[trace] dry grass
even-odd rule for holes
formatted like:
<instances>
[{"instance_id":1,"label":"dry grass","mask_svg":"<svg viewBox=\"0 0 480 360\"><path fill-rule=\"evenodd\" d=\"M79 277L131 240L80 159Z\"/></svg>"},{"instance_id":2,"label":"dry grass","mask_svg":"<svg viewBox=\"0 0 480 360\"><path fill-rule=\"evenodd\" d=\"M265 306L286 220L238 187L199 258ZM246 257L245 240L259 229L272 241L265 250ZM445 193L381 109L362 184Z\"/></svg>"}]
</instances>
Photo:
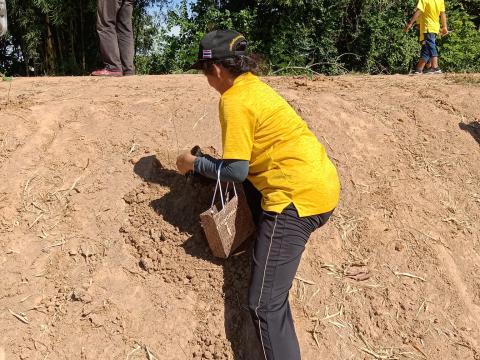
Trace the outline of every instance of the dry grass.
<instances>
[{"instance_id":1,"label":"dry grass","mask_svg":"<svg viewBox=\"0 0 480 360\"><path fill-rule=\"evenodd\" d=\"M66 182L63 177L56 173L50 174L36 174L26 180L22 191L20 213L22 218L25 222L28 229L33 229L37 232L39 237L45 240L51 236L54 229L67 217L71 210L71 196L80 192L78 187L85 175L85 171L88 166L88 162L81 175L77 177L70 183Z\"/></svg>"},{"instance_id":2,"label":"dry grass","mask_svg":"<svg viewBox=\"0 0 480 360\"><path fill-rule=\"evenodd\" d=\"M467 85L480 86L480 76L477 74L447 74L446 77L450 82L461 85Z\"/></svg>"}]
</instances>

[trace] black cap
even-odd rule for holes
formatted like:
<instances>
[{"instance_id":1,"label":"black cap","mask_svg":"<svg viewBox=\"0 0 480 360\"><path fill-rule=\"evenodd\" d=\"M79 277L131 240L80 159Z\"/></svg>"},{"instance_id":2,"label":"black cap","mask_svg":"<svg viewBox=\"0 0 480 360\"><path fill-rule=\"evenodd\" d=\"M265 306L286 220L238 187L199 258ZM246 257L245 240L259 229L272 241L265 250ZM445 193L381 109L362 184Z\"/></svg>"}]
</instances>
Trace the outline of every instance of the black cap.
<instances>
[{"instance_id":1,"label":"black cap","mask_svg":"<svg viewBox=\"0 0 480 360\"><path fill-rule=\"evenodd\" d=\"M213 60L219 60L236 56L237 55L244 55L246 52L247 42L244 36L238 32L233 30L216 30L205 35L200 44L198 56L198 60L190 68L200 70L204 61Z\"/></svg>"}]
</instances>

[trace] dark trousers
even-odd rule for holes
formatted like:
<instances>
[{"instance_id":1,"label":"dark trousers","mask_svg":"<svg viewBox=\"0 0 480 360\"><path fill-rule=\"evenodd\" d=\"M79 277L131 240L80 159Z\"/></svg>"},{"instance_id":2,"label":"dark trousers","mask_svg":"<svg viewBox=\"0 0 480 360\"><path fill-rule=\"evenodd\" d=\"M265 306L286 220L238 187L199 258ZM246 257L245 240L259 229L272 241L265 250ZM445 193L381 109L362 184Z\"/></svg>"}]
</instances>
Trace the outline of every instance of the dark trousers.
<instances>
[{"instance_id":1,"label":"dark trousers","mask_svg":"<svg viewBox=\"0 0 480 360\"><path fill-rule=\"evenodd\" d=\"M264 360L301 360L300 351L288 299L289 291L296 273L306 244L312 232L325 224L333 212L301 218L293 204L289 205L282 213L278 214L261 210L260 205L261 196L250 183L246 182L244 186L248 201L257 224L257 235L252 256L252 270L248 296L249 308L263 352Z\"/></svg>"},{"instance_id":2,"label":"dark trousers","mask_svg":"<svg viewBox=\"0 0 480 360\"><path fill-rule=\"evenodd\" d=\"M97 7L97 30L100 42L100 49L103 61L107 70L121 71L126 75L131 75L135 73L134 64L134 42L132 21L133 7L133 0L98 0Z\"/></svg>"}]
</instances>

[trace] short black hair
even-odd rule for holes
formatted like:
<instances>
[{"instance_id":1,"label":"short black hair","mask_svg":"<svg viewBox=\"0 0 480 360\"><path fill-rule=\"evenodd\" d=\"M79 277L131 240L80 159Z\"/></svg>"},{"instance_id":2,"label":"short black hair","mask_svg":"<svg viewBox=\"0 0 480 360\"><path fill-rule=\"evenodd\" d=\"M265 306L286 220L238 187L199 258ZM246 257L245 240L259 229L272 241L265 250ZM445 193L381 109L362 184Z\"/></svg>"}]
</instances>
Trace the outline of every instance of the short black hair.
<instances>
[{"instance_id":1,"label":"short black hair","mask_svg":"<svg viewBox=\"0 0 480 360\"><path fill-rule=\"evenodd\" d=\"M245 55L235 55L237 56L229 57L224 59L216 60L207 60L202 62L202 71L206 74L210 74L212 71L213 64L219 65L226 69L229 73L236 77L245 73L250 72L257 74L259 69L258 61L254 57Z\"/></svg>"}]
</instances>

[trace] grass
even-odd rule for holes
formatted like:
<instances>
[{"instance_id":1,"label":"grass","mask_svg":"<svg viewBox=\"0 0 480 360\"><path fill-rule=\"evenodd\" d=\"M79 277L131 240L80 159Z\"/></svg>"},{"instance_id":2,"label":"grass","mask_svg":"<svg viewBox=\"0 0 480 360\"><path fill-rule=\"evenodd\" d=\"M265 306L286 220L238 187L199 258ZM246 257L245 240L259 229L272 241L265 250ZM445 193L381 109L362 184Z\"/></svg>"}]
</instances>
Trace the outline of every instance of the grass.
<instances>
[{"instance_id":1,"label":"grass","mask_svg":"<svg viewBox=\"0 0 480 360\"><path fill-rule=\"evenodd\" d=\"M447 79L451 81L456 84L480 86L480 75L476 74L451 74L447 75Z\"/></svg>"},{"instance_id":2,"label":"grass","mask_svg":"<svg viewBox=\"0 0 480 360\"><path fill-rule=\"evenodd\" d=\"M13 78L5 75L6 74L0 73L0 78L1 76L2 81L12 81Z\"/></svg>"}]
</instances>

